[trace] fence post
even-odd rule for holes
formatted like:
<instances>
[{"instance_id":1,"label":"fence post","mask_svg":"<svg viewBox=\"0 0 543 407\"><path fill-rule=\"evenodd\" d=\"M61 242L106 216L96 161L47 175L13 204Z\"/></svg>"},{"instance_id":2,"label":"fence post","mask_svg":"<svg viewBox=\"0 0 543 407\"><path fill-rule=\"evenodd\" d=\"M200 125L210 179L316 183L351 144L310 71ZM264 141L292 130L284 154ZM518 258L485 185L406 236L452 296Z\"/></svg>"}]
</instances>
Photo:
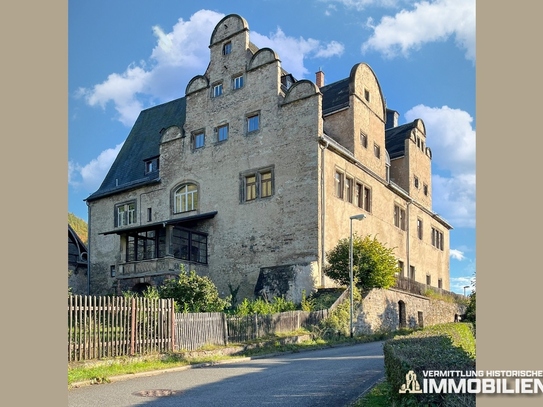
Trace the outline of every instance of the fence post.
<instances>
[{"instance_id":1,"label":"fence post","mask_svg":"<svg viewBox=\"0 0 543 407\"><path fill-rule=\"evenodd\" d=\"M223 327L224 345L228 345L228 329L227 318L225 313L222 313Z\"/></svg>"},{"instance_id":2,"label":"fence post","mask_svg":"<svg viewBox=\"0 0 543 407\"><path fill-rule=\"evenodd\" d=\"M171 351L177 350L176 347L176 338L175 334L176 328L176 323L175 314L174 301L173 299L169 299L168 301L171 325L170 329L171 333Z\"/></svg>"},{"instance_id":3,"label":"fence post","mask_svg":"<svg viewBox=\"0 0 543 407\"><path fill-rule=\"evenodd\" d=\"M135 353L135 342L136 320L136 302L135 298L132 298L131 301L131 332L130 349L130 353L132 357Z\"/></svg>"}]
</instances>

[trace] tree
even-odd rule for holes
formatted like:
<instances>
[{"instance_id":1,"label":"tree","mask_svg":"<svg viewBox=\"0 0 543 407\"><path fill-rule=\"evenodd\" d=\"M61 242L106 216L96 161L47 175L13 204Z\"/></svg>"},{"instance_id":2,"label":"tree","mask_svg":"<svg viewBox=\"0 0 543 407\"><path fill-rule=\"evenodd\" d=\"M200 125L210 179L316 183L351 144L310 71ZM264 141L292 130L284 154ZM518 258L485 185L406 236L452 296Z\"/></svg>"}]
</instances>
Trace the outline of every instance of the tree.
<instances>
[{"instance_id":1,"label":"tree","mask_svg":"<svg viewBox=\"0 0 543 407\"><path fill-rule=\"evenodd\" d=\"M176 311L181 312L221 312L230 305L229 299L221 299L216 287L210 278L197 275L194 270L187 273L183 267L181 267L181 272L177 278L168 279L162 285L157 288L160 298L172 298L175 302Z\"/></svg>"},{"instance_id":2,"label":"tree","mask_svg":"<svg viewBox=\"0 0 543 407\"><path fill-rule=\"evenodd\" d=\"M473 289L470 295L469 296L469 301L468 305L466 309L466 314L465 321L470 322L472 322L475 326L476 320L476 279L474 275L471 284L473 288Z\"/></svg>"},{"instance_id":3,"label":"tree","mask_svg":"<svg viewBox=\"0 0 543 407\"><path fill-rule=\"evenodd\" d=\"M399 272L397 260L393 253L393 249L386 247L375 238L368 236L363 238L353 233L353 283L364 291L368 291L374 288L388 288L395 284L395 274ZM350 238L345 238L340 240L336 246L327 254L328 265L324 267L324 274L342 285L350 285L349 266Z\"/></svg>"}]
</instances>

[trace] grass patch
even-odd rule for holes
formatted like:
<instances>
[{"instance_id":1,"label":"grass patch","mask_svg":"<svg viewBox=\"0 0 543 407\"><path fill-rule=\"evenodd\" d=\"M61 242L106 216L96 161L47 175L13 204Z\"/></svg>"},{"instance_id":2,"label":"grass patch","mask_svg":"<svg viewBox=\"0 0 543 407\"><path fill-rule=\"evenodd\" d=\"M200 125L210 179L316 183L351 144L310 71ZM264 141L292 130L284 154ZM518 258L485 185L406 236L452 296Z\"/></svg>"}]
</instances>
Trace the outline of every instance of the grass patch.
<instances>
[{"instance_id":1,"label":"grass patch","mask_svg":"<svg viewBox=\"0 0 543 407\"><path fill-rule=\"evenodd\" d=\"M390 387L386 381L382 381L377 384L367 393L362 397L355 401L350 407L390 407Z\"/></svg>"}]
</instances>

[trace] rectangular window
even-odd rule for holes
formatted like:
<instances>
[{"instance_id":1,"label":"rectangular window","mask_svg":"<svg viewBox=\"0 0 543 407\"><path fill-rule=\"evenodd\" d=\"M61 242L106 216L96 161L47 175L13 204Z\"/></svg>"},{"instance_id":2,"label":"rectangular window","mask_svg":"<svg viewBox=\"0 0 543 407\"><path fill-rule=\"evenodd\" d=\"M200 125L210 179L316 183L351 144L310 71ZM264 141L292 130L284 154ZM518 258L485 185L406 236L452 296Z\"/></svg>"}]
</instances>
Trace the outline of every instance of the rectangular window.
<instances>
[{"instance_id":1,"label":"rectangular window","mask_svg":"<svg viewBox=\"0 0 543 407\"><path fill-rule=\"evenodd\" d=\"M136 217L136 204L133 202L127 203L116 206L116 226L120 227L135 224L137 220Z\"/></svg>"},{"instance_id":2,"label":"rectangular window","mask_svg":"<svg viewBox=\"0 0 543 407\"><path fill-rule=\"evenodd\" d=\"M147 221L150 222L152 221L152 208L147 208Z\"/></svg>"},{"instance_id":3,"label":"rectangular window","mask_svg":"<svg viewBox=\"0 0 543 407\"><path fill-rule=\"evenodd\" d=\"M217 97L221 95L222 95L223 91L223 87L222 83L218 83L220 84L215 84L212 89L212 97Z\"/></svg>"},{"instance_id":4,"label":"rectangular window","mask_svg":"<svg viewBox=\"0 0 543 407\"><path fill-rule=\"evenodd\" d=\"M338 171L336 171L335 176L335 186L336 196L341 199L343 199L344 195L344 174Z\"/></svg>"},{"instance_id":5,"label":"rectangular window","mask_svg":"<svg viewBox=\"0 0 543 407\"><path fill-rule=\"evenodd\" d=\"M431 238L433 246L441 250L445 249L444 248L444 236L442 232L437 229L432 227L432 234Z\"/></svg>"},{"instance_id":6,"label":"rectangular window","mask_svg":"<svg viewBox=\"0 0 543 407\"><path fill-rule=\"evenodd\" d=\"M398 261L399 274L401 277L405 277L404 262L402 261Z\"/></svg>"},{"instance_id":7,"label":"rectangular window","mask_svg":"<svg viewBox=\"0 0 543 407\"><path fill-rule=\"evenodd\" d=\"M272 196L274 192L274 174L273 169L268 167L261 169L246 172L241 174L242 183L241 199L242 203Z\"/></svg>"},{"instance_id":8,"label":"rectangular window","mask_svg":"<svg viewBox=\"0 0 543 407\"><path fill-rule=\"evenodd\" d=\"M394 225L402 230L406 230L405 216L405 210L397 205L395 205L394 208Z\"/></svg>"},{"instance_id":9,"label":"rectangular window","mask_svg":"<svg viewBox=\"0 0 543 407\"><path fill-rule=\"evenodd\" d=\"M358 207L362 208L363 206L363 185L357 182L355 186L354 195L354 204Z\"/></svg>"},{"instance_id":10,"label":"rectangular window","mask_svg":"<svg viewBox=\"0 0 543 407\"><path fill-rule=\"evenodd\" d=\"M226 42L223 46L223 55L226 55L230 54L232 50L232 46L231 42Z\"/></svg>"},{"instance_id":11,"label":"rectangular window","mask_svg":"<svg viewBox=\"0 0 543 407\"><path fill-rule=\"evenodd\" d=\"M158 157L150 159L146 160L145 161L145 174L148 174L153 172L158 171L159 167L159 161Z\"/></svg>"},{"instance_id":12,"label":"rectangular window","mask_svg":"<svg viewBox=\"0 0 543 407\"><path fill-rule=\"evenodd\" d=\"M194 149L198 149L204 147L205 143L205 135L202 131L201 133L198 133L194 134L193 139L194 139L193 143Z\"/></svg>"},{"instance_id":13,"label":"rectangular window","mask_svg":"<svg viewBox=\"0 0 543 407\"><path fill-rule=\"evenodd\" d=\"M431 285L431 277L430 275L426 275L426 285Z\"/></svg>"},{"instance_id":14,"label":"rectangular window","mask_svg":"<svg viewBox=\"0 0 543 407\"><path fill-rule=\"evenodd\" d=\"M420 240L424 239L423 238L423 223L422 219L418 218L417 221L417 235Z\"/></svg>"},{"instance_id":15,"label":"rectangular window","mask_svg":"<svg viewBox=\"0 0 543 407\"><path fill-rule=\"evenodd\" d=\"M367 102L371 101L370 100L370 94L369 90L365 88L364 91L364 97Z\"/></svg>"},{"instance_id":16,"label":"rectangular window","mask_svg":"<svg viewBox=\"0 0 543 407\"><path fill-rule=\"evenodd\" d=\"M244 79L243 75L241 75L233 78L233 81L232 86L234 90L242 88L244 84Z\"/></svg>"},{"instance_id":17,"label":"rectangular window","mask_svg":"<svg viewBox=\"0 0 543 407\"><path fill-rule=\"evenodd\" d=\"M361 132L360 135L360 139L362 147L367 148L367 135Z\"/></svg>"},{"instance_id":18,"label":"rectangular window","mask_svg":"<svg viewBox=\"0 0 543 407\"><path fill-rule=\"evenodd\" d=\"M127 242L126 261L139 261L164 257L166 253L166 231L163 227L158 229L130 233L127 237Z\"/></svg>"},{"instance_id":19,"label":"rectangular window","mask_svg":"<svg viewBox=\"0 0 543 407\"><path fill-rule=\"evenodd\" d=\"M256 174L254 174L245 177L245 201L249 201L253 200L257 198L256 185L256 178L257 180Z\"/></svg>"},{"instance_id":20,"label":"rectangular window","mask_svg":"<svg viewBox=\"0 0 543 407\"><path fill-rule=\"evenodd\" d=\"M377 158L380 158L380 146L376 144L374 144L374 153Z\"/></svg>"},{"instance_id":21,"label":"rectangular window","mask_svg":"<svg viewBox=\"0 0 543 407\"><path fill-rule=\"evenodd\" d=\"M428 185L424 184L423 187L423 191L425 196L428 196Z\"/></svg>"},{"instance_id":22,"label":"rectangular window","mask_svg":"<svg viewBox=\"0 0 543 407\"><path fill-rule=\"evenodd\" d=\"M224 141L228 139L229 127L228 125L221 125L223 126L219 126L217 131L218 133L218 141Z\"/></svg>"},{"instance_id":23,"label":"rectangular window","mask_svg":"<svg viewBox=\"0 0 543 407\"><path fill-rule=\"evenodd\" d=\"M442 289L443 288L442 285L442 280L440 277L438 280L438 288Z\"/></svg>"},{"instance_id":24,"label":"rectangular window","mask_svg":"<svg viewBox=\"0 0 543 407\"><path fill-rule=\"evenodd\" d=\"M259 130L259 114L254 114L247 117L247 131L250 132L256 131Z\"/></svg>"},{"instance_id":25,"label":"rectangular window","mask_svg":"<svg viewBox=\"0 0 543 407\"><path fill-rule=\"evenodd\" d=\"M353 179L348 177L346 179L346 200L350 203L354 202L353 201Z\"/></svg>"},{"instance_id":26,"label":"rectangular window","mask_svg":"<svg viewBox=\"0 0 543 407\"><path fill-rule=\"evenodd\" d=\"M415 280L415 268L414 266L410 266L409 278L412 280Z\"/></svg>"},{"instance_id":27,"label":"rectangular window","mask_svg":"<svg viewBox=\"0 0 543 407\"><path fill-rule=\"evenodd\" d=\"M367 187L364 186L363 191L363 209L369 212L371 212L371 190Z\"/></svg>"},{"instance_id":28,"label":"rectangular window","mask_svg":"<svg viewBox=\"0 0 543 407\"><path fill-rule=\"evenodd\" d=\"M115 265L111 265L110 268L110 277L115 277L116 275L116 267Z\"/></svg>"},{"instance_id":29,"label":"rectangular window","mask_svg":"<svg viewBox=\"0 0 543 407\"><path fill-rule=\"evenodd\" d=\"M174 257L180 259L198 263L207 264L207 236L204 234L185 229L178 227L174 227L172 234L172 251Z\"/></svg>"},{"instance_id":30,"label":"rectangular window","mask_svg":"<svg viewBox=\"0 0 543 407\"><path fill-rule=\"evenodd\" d=\"M414 184L415 188L417 188L418 190L419 186L419 180L417 176L414 176Z\"/></svg>"}]
</instances>

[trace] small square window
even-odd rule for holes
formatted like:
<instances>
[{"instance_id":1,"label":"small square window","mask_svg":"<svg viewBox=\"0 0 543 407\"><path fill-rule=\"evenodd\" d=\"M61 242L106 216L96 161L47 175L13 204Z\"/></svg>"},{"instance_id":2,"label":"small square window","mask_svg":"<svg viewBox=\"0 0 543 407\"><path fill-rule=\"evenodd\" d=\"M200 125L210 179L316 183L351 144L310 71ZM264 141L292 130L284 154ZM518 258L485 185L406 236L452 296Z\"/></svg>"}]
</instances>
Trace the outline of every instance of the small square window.
<instances>
[{"instance_id":1,"label":"small square window","mask_svg":"<svg viewBox=\"0 0 543 407\"><path fill-rule=\"evenodd\" d=\"M205 141L205 135L202 131L202 133L196 133L194 136L194 149L198 149L204 147Z\"/></svg>"},{"instance_id":2,"label":"small square window","mask_svg":"<svg viewBox=\"0 0 543 407\"><path fill-rule=\"evenodd\" d=\"M374 144L374 153L377 158L380 158L380 146L376 144Z\"/></svg>"},{"instance_id":3,"label":"small square window","mask_svg":"<svg viewBox=\"0 0 543 407\"><path fill-rule=\"evenodd\" d=\"M367 148L367 135L363 133L360 134L360 139L362 147Z\"/></svg>"},{"instance_id":4,"label":"small square window","mask_svg":"<svg viewBox=\"0 0 543 407\"><path fill-rule=\"evenodd\" d=\"M159 167L159 159L157 158L152 158L154 159L145 160L145 174L148 174L153 172L158 171Z\"/></svg>"},{"instance_id":5,"label":"small square window","mask_svg":"<svg viewBox=\"0 0 543 407\"><path fill-rule=\"evenodd\" d=\"M414 176L414 184L415 188L417 188L418 190L419 186L419 180L417 176Z\"/></svg>"},{"instance_id":6,"label":"small square window","mask_svg":"<svg viewBox=\"0 0 543 407\"><path fill-rule=\"evenodd\" d=\"M230 42L228 42L223 45L223 55L227 55L231 53L232 49L232 43Z\"/></svg>"},{"instance_id":7,"label":"small square window","mask_svg":"<svg viewBox=\"0 0 543 407\"><path fill-rule=\"evenodd\" d=\"M247 119L247 131L250 132L256 131L259 130L259 114L253 114L255 115L248 116Z\"/></svg>"},{"instance_id":8,"label":"small square window","mask_svg":"<svg viewBox=\"0 0 543 407\"><path fill-rule=\"evenodd\" d=\"M224 141L228 139L229 129L228 125L221 125L223 126L219 126L217 130L217 139L219 142Z\"/></svg>"},{"instance_id":9,"label":"small square window","mask_svg":"<svg viewBox=\"0 0 543 407\"><path fill-rule=\"evenodd\" d=\"M220 83L213 86L213 91L212 95L213 97L217 97L221 95L222 95L223 91L223 87L222 83Z\"/></svg>"},{"instance_id":10,"label":"small square window","mask_svg":"<svg viewBox=\"0 0 543 407\"><path fill-rule=\"evenodd\" d=\"M244 84L244 79L243 75L239 75L241 76L234 77L232 81L232 86L234 90L242 88Z\"/></svg>"}]
</instances>

